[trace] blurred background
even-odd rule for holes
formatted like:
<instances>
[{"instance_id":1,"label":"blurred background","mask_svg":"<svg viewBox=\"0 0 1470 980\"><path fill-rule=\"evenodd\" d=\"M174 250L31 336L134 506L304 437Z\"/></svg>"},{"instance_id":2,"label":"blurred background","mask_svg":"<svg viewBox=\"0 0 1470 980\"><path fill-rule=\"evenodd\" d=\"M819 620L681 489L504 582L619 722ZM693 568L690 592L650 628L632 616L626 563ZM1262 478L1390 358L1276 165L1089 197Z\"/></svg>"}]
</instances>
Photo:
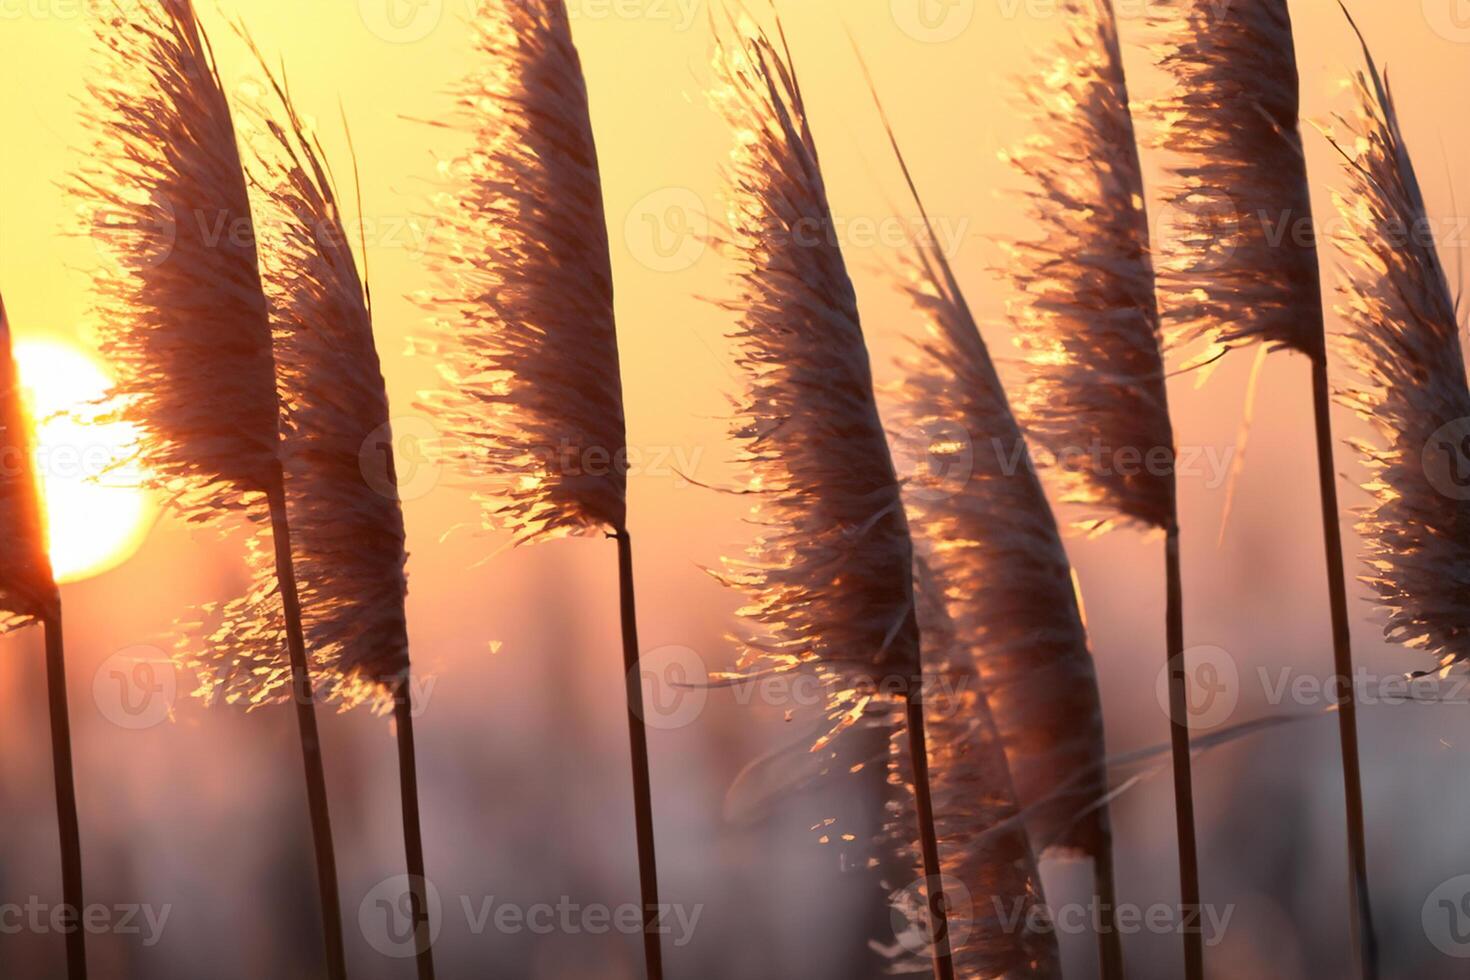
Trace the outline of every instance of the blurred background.
<instances>
[{"instance_id":1,"label":"blurred background","mask_svg":"<svg viewBox=\"0 0 1470 980\"><path fill-rule=\"evenodd\" d=\"M256 0L200 7L229 89L253 98L255 68L227 24L242 18L268 56L283 58L298 105L313 115L340 177L348 177L344 113L357 149L380 350L398 420L411 554L410 610L428 870L442 902L436 949L442 975L614 980L642 976L639 937L614 931L506 929L482 922L484 904L614 906L637 900L612 543L578 539L520 551L480 531L470 489L415 455L414 439L434 431L413 405L436 371L412 344L426 325L410 296L430 283L423 259L435 229L428 202L438 160L457 151L455 134L424 124L448 112L446 89L470 67L469 0ZM726 790L746 763L803 735L802 708L774 696L682 693L670 682L732 665L736 599L701 570L748 542L741 502L686 482L731 485L728 397L740 384L723 338L731 319L707 299L729 295L726 264L700 237L720 205L720 169L732 139L707 104L710 0L570 0L603 165L631 443L643 455L629 486L644 650L663 717L650 736L664 899L700 917L667 958L670 977L841 979L882 974L863 937L880 900L810 828L862 805L842 792L786 798L766 813L726 813ZM198 535L163 514L144 540L117 545L118 567L66 587L71 695L89 902L162 912L88 940L96 977L317 977L320 968L310 844L294 721L287 710L202 709L163 656L173 624L193 606L235 596L247 583L241 539ZM869 61L932 214L1007 376L1016 377L1000 244L1031 232L1013 192L1023 185L997 154L1031 134L1013 96L1065 23L1049 0L794 0L781 4L881 382L917 325L890 272L917 227L845 33L849 29ZM1221 540L1225 480L1245 396L1250 354L1227 359L1206 388L1183 376L1171 389L1180 444L1198 463L1182 477L1188 644L1219 680L1200 732L1274 712L1321 710L1331 663L1306 361L1284 354L1267 361L1234 515ZM1269 979L1350 975L1342 795L1335 723L1325 717L1208 753L1196 766L1205 898L1230 924L1206 954L1212 976ZM0 282L18 339L94 348L87 279L100 260L59 184L90 150L77 118L96 59L88 37L108 13L101 0L0 0ZM1387 976L1431 980L1465 975L1437 899L1464 897L1470 780L1459 752L1470 731L1463 707L1368 704L1362 712L1371 871ZM1464 257L1470 140L1458 120L1470 79L1470 21L1460 0L1352 4L1392 79L1451 274ZM1114 754L1163 743L1168 729L1156 686L1163 658L1162 542L1126 532L1068 543L1084 589ZM407 979L414 969L373 926L377 896L403 862L390 723L363 713L322 717L352 976ZM39 631L0 638L0 903L55 902L59 880ZM1167 775L1147 781L1115 804L1122 900L1142 907L1178 901L1172 803ZM1353 104L1344 83L1361 58L1336 2L1293 1L1306 116L1322 126ZM18 980L62 975L62 939L0 923L0 974ZM1145 17L1158 0L1116 0L1137 102L1159 92ZM1386 678L1428 666L1418 655L1386 645L1366 600L1354 607L1359 664ZM1143 932L1126 939L1131 977L1168 978L1181 973L1179 938ZM1306 144L1321 218L1341 181L1333 150L1311 126ZM1043 870L1053 906L1088 900L1088 868L1049 860ZM1094 973L1094 939L1084 931L1061 936L1069 976ZM1360 470L1345 447L1338 456L1346 507L1361 505ZM70 515L92 534L111 518L83 508ZM1339 412L1339 434L1361 434L1360 423ZM1161 157L1145 156L1156 188Z\"/></svg>"}]
</instances>

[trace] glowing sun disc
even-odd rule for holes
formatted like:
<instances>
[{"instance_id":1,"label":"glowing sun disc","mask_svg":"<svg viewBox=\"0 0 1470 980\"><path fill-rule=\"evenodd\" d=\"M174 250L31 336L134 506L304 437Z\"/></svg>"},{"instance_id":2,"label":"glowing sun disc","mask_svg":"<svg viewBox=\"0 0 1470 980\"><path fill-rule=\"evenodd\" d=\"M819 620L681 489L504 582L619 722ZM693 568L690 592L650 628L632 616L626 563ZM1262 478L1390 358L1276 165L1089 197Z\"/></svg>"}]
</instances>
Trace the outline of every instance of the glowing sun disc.
<instances>
[{"instance_id":1,"label":"glowing sun disc","mask_svg":"<svg viewBox=\"0 0 1470 980\"><path fill-rule=\"evenodd\" d=\"M134 485L136 474L130 468L114 473L111 467L127 458L137 437L132 426L119 422L96 423L88 421L94 402L106 393L112 382L102 365L88 352L60 338L17 339L14 352L22 387L35 427L34 459L42 494L52 564L58 583L72 582L99 575L127 561L140 547L152 521L154 507L147 492Z\"/></svg>"}]
</instances>

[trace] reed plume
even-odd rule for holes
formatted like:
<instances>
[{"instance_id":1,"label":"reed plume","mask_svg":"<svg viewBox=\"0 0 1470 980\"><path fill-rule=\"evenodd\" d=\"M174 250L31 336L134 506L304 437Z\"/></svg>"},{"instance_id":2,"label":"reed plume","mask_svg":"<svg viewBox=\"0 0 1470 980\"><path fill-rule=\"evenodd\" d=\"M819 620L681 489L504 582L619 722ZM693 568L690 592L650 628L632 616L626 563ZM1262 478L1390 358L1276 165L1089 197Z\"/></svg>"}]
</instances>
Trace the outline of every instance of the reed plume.
<instances>
[{"instance_id":1,"label":"reed plume","mask_svg":"<svg viewBox=\"0 0 1470 980\"><path fill-rule=\"evenodd\" d=\"M163 0L157 3L116 2L97 28L102 73L88 84L92 102L84 113L92 138L89 163L76 177L76 192L91 216L93 237L108 247L114 261L95 278L103 350L114 367L116 415L140 431L140 466L190 521L219 525L228 515L271 522L277 585L285 610L291 674L313 829L328 975L345 977L340 909L323 766L291 556L269 309L260 274L250 203L231 114L209 45L189 0Z\"/></svg>"},{"instance_id":2,"label":"reed plume","mask_svg":"<svg viewBox=\"0 0 1470 980\"><path fill-rule=\"evenodd\" d=\"M1378 437L1354 442L1372 479L1365 485L1374 500L1358 525L1366 546L1367 580L1387 614L1386 638L1420 651L1442 671L1470 660L1470 623L1463 614L1464 570L1470 562L1470 543L1465 530L1470 497L1463 489L1465 436L1470 435L1470 402L1456 302L1432 239L1424 198L1401 130L1386 73L1381 75L1365 42L1366 71L1356 75L1357 113L1344 121L1348 138L1338 143L1351 192L1336 199L1345 233L1337 240L1347 258L1342 294L1350 330L1340 340L1357 382L1342 400L1372 425Z\"/></svg>"},{"instance_id":3,"label":"reed plume","mask_svg":"<svg viewBox=\"0 0 1470 980\"><path fill-rule=\"evenodd\" d=\"M1208 0L1176 0L1156 12L1155 22L1165 36L1159 64L1173 78L1174 90L1158 107L1164 122L1159 142L1183 155L1174 168L1173 206L1181 212L1216 216L1193 234L1185 234L1162 282L1168 314L1185 341L1205 341L1216 351L1258 343L1305 354L1311 361L1319 485L1337 688L1343 694L1338 728L1343 760L1354 934L1364 978L1378 976L1378 955L1369 897L1353 664L1330 413L1332 401L1316 239L1299 117L1299 80L1287 0L1238 0L1225 6Z\"/></svg>"},{"instance_id":4,"label":"reed plume","mask_svg":"<svg viewBox=\"0 0 1470 980\"><path fill-rule=\"evenodd\" d=\"M1168 408L1160 324L1141 169L1114 15L1108 0L1074 0L1064 5L1069 31L1045 69L1025 90L1040 132L1010 159L1034 184L1027 197L1044 237L1015 246L1020 301L1012 313L1030 374L1019 406L1030 435L1059 465L1054 467L1066 501L1086 507L1095 533L1123 524L1164 532L1168 591L1166 628L1176 812L1187 976L1197 980L1203 975L1203 946L1198 924L1200 898L1189 739L1173 432Z\"/></svg>"},{"instance_id":5,"label":"reed plume","mask_svg":"<svg viewBox=\"0 0 1470 980\"><path fill-rule=\"evenodd\" d=\"M457 114L443 125L472 136L472 149L439 167L447 183L434 202L442 248L432 258L445 287L431 294L446 385L431 402L446 448L461 468L488 480L487 515L511 529L522 543L571 534L601 536L626 524L625 431L610 261L599 171L582 69L572 39L564 0L508 1L482 4L473 25L478 57L475 71L455 88Z\"/></svg>"},{"instance_id":6,"label":"reed plume","mask_svg":"<svg viewBox=\"0 0 1470 980\"><path fill-rule=\"evenodd\" d=\"M0 540L6 541L7 553L0 571L0 635L35 624L42 625L45 641L49 715L63 885L63 902L73 928L65 934L68 980L86 980L85 934L81 924L84 903L79 820L72 755L66 680L61 599L49 559L45 518L34 461L30 419L12 349L10 329L4 303L0 297Z\"/></svg>"},{"instance_id":7,"label":"reed plume","mask_svg":"<svg viewBox=\"0 0 1470 980\"><path fill-rule=\"evenodd\" d=\"M1100 692L1072 571L1057 525L987 346L943 250L934 244L931 222L882 105L879 110L908 187L931 235L905 259L905 292L923 318L925 331L914 356L904 359L896 412L902 433L919 435L918 453L929 459L937 478L916 474L908 510L917 537L932 550L933 582L944 605L931 613L955 647L971 652L983 694L981 707L993 718L1021 806L1026 809L1031 838L1039 851L1077 852L1094 861L1099 900L1109 918L1099 937L1105 976L1122 977L1121 941L1112 917L1116 899L1109 814L1106 752ZM921 631L931 640L921 594ZM961 485L949 485L949 478L964 473ZM961 665L945 666L952 676Z\"/></svg>"},{"instance_id":8,"label":"reed plume","mask_svg":"<svg viewBox=\"0 0 1470 980\"><path fill-rule=\"evenodd\" d=\"M406 610L406 542L387 392L375 343L370 293L360 276L324 152L286 90L255 50L280 105L279 114L262 113L269 139L252 172L272 234L264 240L262 271L273 320L278 391L282 409L286 504L305 633L320 694L347 709L365 703L380 712L393 711L398 745L402 812L419 977L433 978L418 798ZM284 611L269 562L257 561L250 595L230 603L204 657L195 664L204 697L257 705L289 697L290 664L282 652L285 635Z\"/></svg>"},{"instance_id":9,"label":"reed plume","mask_svg":"<svg viewBox=\"0 0 1470 980\"><path fill-rule=\"evenodd\" d=\"M479 5L472 23L478 58L474 71L455 88L456 113L442 125L471 135L471 149L439 166L445 188L434 198L442 246L431 258L443 287L428 294L425 303L436 312L444 389L428 397L447 457L481 481L486 525L501 523L523 544L571 535L614 537L617 543L625 680L648 978L660 980L664 969L657 925L659 904L651 787L643 710L631 539L626 514L627 451L610 259L598 162L584 76L571 33L565 0L507 0Z\"/></svg>"},{"instance_id":10,"label":"reed plume","mask_svg":"<svg viewBox=\"0 0 1470 980\"><path fill-rule=\"evenodd\" d=\"M936 977L953 978L926 750L919 630L914 605L912 542L873 389L871 370L853 290L837 240L812 133L788 51L778 47L746 14L729 11L729 30L717 31L713 101L737 139L728 170L730 193L727 236L721 244L737 266L738 296L727 305L740 319L732 338L745 379L735 430L755 501L752 519L762 530L742 560L727 560L722 577L749 599L742 612L752 627L739 665L742 673L812 672L823 681L830 729L813 748L821 749L894 697L906 703L918 827L923 855Z\"/></svg>"},{"instance_id":11,"label":"reed plume","mask_svg":"<svg viewBox=\"0 0 1470 980\"><path fill-rule=\"evenodd\" d=\"M1001 977L1058 978L1062 976L1054 933L1025 928L1046 904L1028 832L1018 818L1020 807L1002 735L988 703L994 690L976 669L985 659L950 616L946 588L922 556L915 566L917 614L923 638L930 769L937 838L943 875L965 889L969 902L951 902L947 921L957 977L967 980ZM913 792L905 789L911 779L907 730L896 728L889 777L898 789L887 830L910 869L922 875L922 849L917 833ZM913 923L899 949L912 949L925 926L927 909L913 894L901 893L899 907ZM896 972L920 972L928 966L913 956L894 963Z\"/></svg>"}]
</instances>

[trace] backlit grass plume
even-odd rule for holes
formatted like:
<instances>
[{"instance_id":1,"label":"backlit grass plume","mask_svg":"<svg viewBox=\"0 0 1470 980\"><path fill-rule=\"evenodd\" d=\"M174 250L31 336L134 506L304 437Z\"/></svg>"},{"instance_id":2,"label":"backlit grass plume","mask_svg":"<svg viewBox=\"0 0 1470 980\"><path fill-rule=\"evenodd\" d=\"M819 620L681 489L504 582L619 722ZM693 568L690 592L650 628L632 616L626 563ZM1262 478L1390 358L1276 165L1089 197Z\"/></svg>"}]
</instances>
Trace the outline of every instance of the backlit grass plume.
<instances>
[{"instance_id":1,"label":"backlit grass plume","mask_svg":"<svg viewBox=\"0 0 1470 980\"><path fill-rule=\"evenodd\" d=\"M970 645L949 615L944 586L922 558L916 564L918 618L923 635L930 769L936 828L943 874L964 887L964 901L952 896L948 919L956 976L968 980L1002 977L1060 978L1059 953L1053 932L1027 929L1046 903L1029 835L1018 818L1019 805L1003 740L987 703L991 690L975 666L983 651ZM916 832L907 730L896 728L889 777L898 790L887 830L914 874L922 875L921 847ZM923 972L929 965L916 953L926 948L927 911L921 896L910 890L896 896L895 906L908 915L912 925L897 947L912 954L895 958L895 972Z\"/></svg>"},{"instance_id":2,"label":"backlit grass plume","mask_svg":"<svg viewBox=\"0 0 1470 980\"><path fill-rule=\"evenodd\" d=\"M191 520L212 521L260 501L277 471L277 411L267 306L260 279L248 196L228 103L189 0L116 1L96 32L102 48L102 72L87 85L93 101L84 111L92 138L90 160L77 177L79 195L91 218L93 235L113 261L94 278L103 351L114 373L121 417L138 429L142 468L179 502Z\"/></svg>"},{"instance_id":3,"label":"backlit grass plume","mask_svg":"<svg viewBox=\"0 0 1470 980\"><path fill-rule=\"evenodd\" d=\"M1031 843L1040 851L1074 851L1094 861L1099 900L1110 909L1117 903L1107 806L1108 783L1101 697L1073 575L1057 524L984 339L942 248L920 245L906 260L906 293L922 316L925 328L915 356L904 359L902 384L896 388L899 443L918 441L911 449L930 466L909 477L909 511L917 537L931 549L932 584L947 607L933 613L956 648L973 657L986 708L1006 752L1021 806L1027 807ZM1107 976L1121 976L1121 950L1116 929L1100 935ZM930 221L885 112L884 123L910 190L928 228ZM936 795L945 766L935 757ZM926 645L938 642L920 616ZM937 820L947 812L936 800ZM943 668L958 677L959 664Z\"/></svg>"},{"instance_id":4,"label":"backlit grass plume","mask_svg":"<svg viewBox=\"0 0 1470 980\"><path fill-rule=\"evenodd\" d=\"M375 342L372 312L324 154L284 88L272 78L281 112L261 111L267 138L252 169L268 234L262 238L262 272L272 316L277 382L283 420L287 507L303 625L320 693L347 709L364 703L387 712L410 670L406 617L406 544L387 394ZM257 705L289 699L290 666L284 650L285 623L272 565L263 549L257 549L251 594L226 606L223 624L196 665L206 698Z\"/></svg>"},{"instance_id":5,"label":"backlit grass plume","mask_svg":"<svg viewBox=\"0 0 1470 980\"><path fill-rule=\"evenodd\" d=\"M4 302L0 298L0 538L6 549L0 568L0 635L30 625L42 625L45 642L48 704L62 876L62 898L73 922L80 923L85 909L78 810L73 767L66 679L61 599L49 558L45 514L33 452L32 422L16 364ZM85 929L73 928L65 935L68 980L86 980Z\"/></svg>"},{"instance_id":6,"label":"backlit grass plume","mask_svg":"<svg viewBox=\"0 0 1470 980\"><path fill-rule=\"evenodd\" d=\"M1381 75L1365 45L1369 69L1355 78L1359 107L1355 117L1344 121L1349 133L1340 143L1351 193L1337 197L1344 233L1338 240L1346 255L1343 293L1349 329L1341 341L1359 382L1344 400L1374 426L1379 439L1354 443L1372 477L1366 487L1374 499L1359 526L1367 547L1368 581L1388 615L1386 637L1422 651L1444 669L1470 660L1470 617L1463 613L1470 559L1470 480L1465 445L1470 433L1470 406L1457 306L1428 229L1432 227L1385 76Z\"/></svg>"},{"instance_id":7,"label":"backlit grass plume","mask_svg":"<svg viewBox=\"0 0 1470 980\"><path fill-rule=\"evenodd\" d=\"M278 385L285 422L283 449L293 561L303 606L302 624L324 692L348 707L367 701L380 710L393 709L398 745L402 810L419 975L424 980L435 975L427 925L424 854L420 830L406 610L406 548L387 393L375 344L370 296L358 270L324 153L286 91L261 61L281 106L278 114L262 114L270 139L261 152L255 175L274 234L266 238L265 283L273 314ZM224 667L211 679L252 703L285 695L290 666L282 655L285 619L269 566L259 563L252 595L228 609L229 622L210 652ZM261 643L261 630L275 632L272 642Z\"/></svg>"},{"instance_id":8,"label":"backlit grass plume","mask_svg":"<svg viewBox=\"0 0 1470 980\"><path fill-rule=\"evenodd\" d=\"M92 220L92 236L107 249L112 263L95 278L102 347L116 371L116 413L140 432L140 463L191 521L214 522L234 514L271 522L277 585L285 611L291 680L312 823L328 977L345 977L340 907L324 771L290 548L271 325L255 242L255 230L231 112L209 46L189 0L116 1L96 25L101 68L84 115L92 141L88 163L75 180L77 193Z\"/></svg>"},{"instance_id":9,"label":"backlit grass plume","mask_svg":"<svg viewBox=\"0 0 1470 980\"><path fill-rule=\"evenodd\" d=\"M1159 63L1176 85L1157 108L1164 122L1158 143L1183 157L1172 170L1178 182L1170 190L1163 226L1177 231L1160 272L1169 317L1188 341L1202 341L1218 347L1235 347L1258 342L1320 357L1324 347L1318 264L1299 118L1299 89L1291 21L1286 0L1173 0L1155 8L1154 18L1166 37Z\"/></svg>"},{"instance_id":10,"label":"backlit grass plume","mask_svg":"<svg viewBox=\"0 0 1470 980\"><path fill-rule=\"evenodd\" d=\"M743 560L727 561L723 578L749 598L742 612L752 627L740 670L751 673L811 670L825 683L830 730L817 749L863 718L874 699L904 699L912 742L918 823L928 884L937 885L940 873L925 744L919 632L914 605L913 549L898 483L875 401L870 364L853 290L836 237L813 137L790 58L741 10L717 33L713 101L737 139L727 171L730 192L725 250L736 264L738 292L728 307L740 317L732 339L745 383L733 436L741 443L760 534ZM932 956L937 977L954 977L944 924L943 893L931 886L925 892L937 937Z\"/></svg>"},{"instance_id":11,"label":"backlit grass plume","mask_svg":"<svg viewBox=\"0 0 1470 980\"><path fill-rule=\"evenodd\" d=\"M1317 246L1299 120L1300 88L1288 0L1175 0L1154 10L1164 36L1159 64L1174 80L1174 89L1158 107L1164 122L1159 142L1181 158L1172 166L1178 184L1170 190L1178 224L1189 227L1165 276L1166 308L1185 340L1208 342L1212 352L1255 343L1305 354L1310 360L1318 478L1337 690L1343 691L1338 718L1343 767L1354 936L1363 975L1371 980L1378 975L1378 956L1369 898L1364 810L1345 563L1341 537L1331 414L1333 392L1329 377Z\"/></svg>"},{"instance_id":12,"label":"backlit grass plume","mask_svg":"<svg viewBox=\"0 0 1470 980\"><path fill-rule=\"evenodd\" d=\"M1039 133L1010 159L1034 184L1027 194L1043 237L1015 246L1015 274L1020 296L1012 312L1030 375L1021 408L1027 430L1052 458L1067 501L1087 507L1094 531L1125 523L1165 533L1167 600L1166 628L1176 815L1183 908L1197 911L1200 898L1189 739L1173 433L1168 408L1160 322L1141 169L1114 15L1109 0L1072 0L1064 5L1069 28L1056 53L1026 90ZM1186 976L1198 980L1203 976L1203 947L1198 931L1184 933Z\"/></svg>"},{"instance_id":13,"label":"backlit grass plume","mask_svg":"<svg viewBox=\"0 0 1470 980\"><path fill-rule=\"evenodd\" d=\"M1044 238L1016 244L1015 281L1023 296L1013 307L1013 320L1030 370L1020 409L1030 437L1063 465L1055 468L1067 502L1079 504L1097 516L1098 531L1120 522L1162 529L1174 521L1173 435L1168 412L1158 310L1141 171L1114 19L1107 0L1071 0L1063 6L1070 23L1066 40L1025 90L1039 132L1009 157L1015 167L1034 182L1028 197ZM1122 454L1138 454L1136 463L1121 466Z\"/></svg>"},{"instance_id":14,"label":"backlit grass plume","mask_svg":"<svg viewBox=\"0 0 1470 980\"><path fill-rule=\"evenodd\" d=\"M32 452L31 422L13 353L10 329L3 302L0 298L0 451L4 457L0 470L0 540L6 541L6 556L0 567L0 634L42 621L60 604L47 549L46 528Z\"/></svg>"},{"instance_id":15,"label":"backlit grass plume","mask_svg":"<svg viewBox=\"0 0 1470 980\"><path fill-rule=\"evenodd\" d=\"M624 671L644 925L645 962L648 980L662 980L652 795L644 721L631 540L626 513L627 451L609 250L598 162L585 83L564 0L493 0L478 6L471 22L477 48L474 70L455 88L456 113L442 125L468 135L470 150L440 165L444 188L435 198L439 246L430 254L443 285L424 299L438 315L437 344L445 389L426 396L448 457L475 480L486 508L485 524L503 524L523 543L570 535L608 536L617 540Z\"/></svg>"},{"instance_id":16,"label":"backlit grass plume","mask_svg":"<svg viewBox=\"0 0 1470 980\"><path fill-rule=\"evenodd\" d=\"M609 252L597 156L590 121L586 88L563 0L496 0L480 5L472 24L478 56L475 70L455 88L456 114L443 124L472 137L469 151L439 165L446 187L435 200L438 241L431 260L444 285L428 297L438 316L445 389L432 395L435 422L460 467L488 484L486 500L496 518L524 541L565 534L597 535L622 529L625 522L625 433Z\"/></svg>"}]
</instances>

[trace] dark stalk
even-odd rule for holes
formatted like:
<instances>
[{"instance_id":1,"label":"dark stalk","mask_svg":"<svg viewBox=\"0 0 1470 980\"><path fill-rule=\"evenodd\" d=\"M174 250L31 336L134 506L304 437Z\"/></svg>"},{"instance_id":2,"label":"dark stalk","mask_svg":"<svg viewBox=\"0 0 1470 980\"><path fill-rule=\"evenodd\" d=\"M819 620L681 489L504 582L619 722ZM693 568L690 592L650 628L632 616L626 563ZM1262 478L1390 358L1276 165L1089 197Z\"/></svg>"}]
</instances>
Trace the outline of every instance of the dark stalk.
<instances>
[{"instance_id":1,"label":"dark stalk","mask_svg":"<svg viewBox=\"0 0 1470 980\"><path fill-rule=\"evenodd\" d=\"M409 675L405 674L394 691L395 715L399 768L402 818L413 921L418 980L434 980L434 971L424 855L418 797L418 786L411 691Z\"/></svg>"},{"instance_id":2,"label":"dark stalk","mask_svg":"<svg viewBox=\"0 0 1470 980\"><path fill-rule=\"evenodd\" d=\"M74 776L66 682L62 618L59 597L44 619L46 666L55 791L62 867L64 913L69 927L66 933L67 972L68 980L87 980L85 932L81 924L84 905L79 822Z\"/></svg>"},{"instance_id":3,"label":"dark stalk","mask_svg":"<svg viewBox=\"0 0 1470 980\"><path fill-rule=\"evenodd\" d=\"M1100 930L1098 938L1100 961L1100 973L1104 980L1124 980L1122 943L1116 920L1118 901L1112 841L1104 825L1098 835L1100 842L1094 861L1095 891L1100 910ZM1105 815L1101 813L1095 816L1101 825L1105 822Z\"/></svg>"},{"instance_id":4,"label":"dark stalk","mask_svg":"<svg viewBox=\"0 0 1470 980\"><path fill-rule=\"evenodd\" d=\"M948 928L946 899L942 886L942 873L930 787L927 742L922 682L916 678L910 683L907 701L907 724L917 812L932 932L934 973L936 980L954 980L954 970Z\"/></svg>"},{"instance_id":5,"label":"dark stalk","mask_svg":"<svg viewBox=\"0 0 1470 980\"><path fill-rule=\"evenodd\" d=\"M661 943L658 927L660 912L650 773L643 701L634 585L631 537L625 528L615 534L618 546L621 627L622 632L639 872L644 924L643 939L648 980L662 980L663 974Z\"/></svg>"},{"instance_id":6,"label":"dark stalk","mask_svg":"<svg viewBox=\"0 0 1470 980\"><path fill-rule=\"evenodd\" d=\"M1184 943L1186 980L1203 980L1203 938L1201 924L1200 882L1192 784L1188 694L1184 648L1183 598L1179 530L1176 516L1167 530L1166 553L1167 597L1167 644L1171 740L1181 892L1181 918Z\"/></svg>"},{"instance_id":7,"label":"dark stalk","mask_svg":"<svg viewBox=\"0 0 1470 980\"><path fill-rule=\"evenodd\" d=\"M304 636L288 526L283 474L279 470L267 492L271 515L276 571L284 612L292 674L292 687L305 773L324 934L327 974L330 980L345 980L346 974L340 899L323 761L315 711L315 698L306 656Z\"/></svg>"},{"instance_id":8,"label":"dark stalk","mask_svg":"<svg viewBox=\"0 0 1470 980\"><path fill-rule=\"evenodd\" d=\"M1379 954L1369 895L1363 796L1345 566L1340 527L1330 410L1331 392L1325 356L1312 357L1312 375L1319 478L1330 602L1336 684L1339 700L1338 720L1345 788L1345 802L1349 857L1353 939L1364 980L1376 980L1379 975Z\"/></svg>"}]
</instances>

